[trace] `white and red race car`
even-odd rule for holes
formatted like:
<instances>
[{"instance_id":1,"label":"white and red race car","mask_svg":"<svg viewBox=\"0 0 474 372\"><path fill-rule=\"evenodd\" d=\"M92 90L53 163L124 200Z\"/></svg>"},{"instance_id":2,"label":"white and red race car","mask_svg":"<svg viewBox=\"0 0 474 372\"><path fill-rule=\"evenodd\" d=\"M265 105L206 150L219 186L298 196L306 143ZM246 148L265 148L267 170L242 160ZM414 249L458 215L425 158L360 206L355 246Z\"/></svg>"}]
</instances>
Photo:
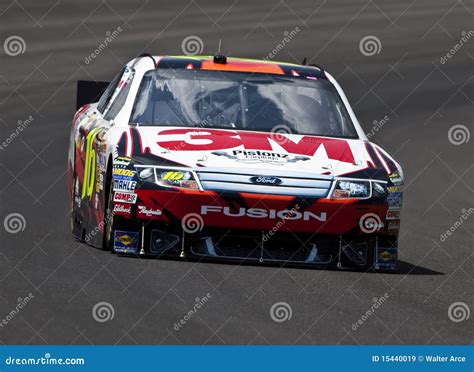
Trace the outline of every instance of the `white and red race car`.
<instances>
[{"instance_id":1,"label":"white and red race car","mask_svg":"<svg viewBox=\"0 0 474 372\"><path fill-rule=\"evenodd\" d=\"M163 57L143 55L130 61L110 83L78 82L78 109L72 123L68 166L72 213L72 228L74 237L93 246L123 254L161 257L165 256L320 266L351 267L361 269L396 270L403 178L401 167L386 151L368 141L341 88L331 75L320 67L223 57Z\"/></svg>"}]
</instances>

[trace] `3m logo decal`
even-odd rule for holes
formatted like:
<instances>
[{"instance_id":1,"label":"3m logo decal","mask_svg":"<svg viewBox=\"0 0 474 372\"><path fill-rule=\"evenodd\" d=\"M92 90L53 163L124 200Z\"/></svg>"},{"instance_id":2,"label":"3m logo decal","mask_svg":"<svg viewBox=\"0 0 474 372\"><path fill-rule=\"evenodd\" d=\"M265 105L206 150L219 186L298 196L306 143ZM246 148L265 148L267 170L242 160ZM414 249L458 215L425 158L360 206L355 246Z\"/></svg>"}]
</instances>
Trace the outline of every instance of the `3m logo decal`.
<instances>
[{"instance_id":1,"label":"3m logo decal","mask_svg":"<svg viewBox=\"0 0 474 372\"><path fill-rule=\"evenodd\" d=\"M96 172L96 160L97 156L94 147L94 142L95 138L102 130L102 128L93 128L89 133L86 138L85 153L85 158L84 179L83 181L81 198L84 199L87 195L91 200L94 187L95 178Z\"/></svg>"}]
</instances>

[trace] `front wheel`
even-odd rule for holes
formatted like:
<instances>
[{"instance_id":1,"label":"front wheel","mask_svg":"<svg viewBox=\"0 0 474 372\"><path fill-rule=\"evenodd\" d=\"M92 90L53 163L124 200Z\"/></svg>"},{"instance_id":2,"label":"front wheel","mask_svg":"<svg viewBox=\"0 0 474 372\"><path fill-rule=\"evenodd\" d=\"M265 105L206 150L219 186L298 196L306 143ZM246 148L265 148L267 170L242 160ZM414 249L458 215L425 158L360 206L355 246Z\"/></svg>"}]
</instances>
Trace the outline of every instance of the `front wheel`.
<instances>
[{"instance_id":1,"label":"front wheel","mask_svg":"<svg viewBox=\"0 0 474 372\"><path fill-rule=\"evenodd\" d=\"M103 250L112 250L113 246L113 234L115 222L115 218L113 212L113 196L114 192L111 184L109 182L104 217L105 226L104 231L104 237L102 247Z\"/></svg>"}]
</instances>

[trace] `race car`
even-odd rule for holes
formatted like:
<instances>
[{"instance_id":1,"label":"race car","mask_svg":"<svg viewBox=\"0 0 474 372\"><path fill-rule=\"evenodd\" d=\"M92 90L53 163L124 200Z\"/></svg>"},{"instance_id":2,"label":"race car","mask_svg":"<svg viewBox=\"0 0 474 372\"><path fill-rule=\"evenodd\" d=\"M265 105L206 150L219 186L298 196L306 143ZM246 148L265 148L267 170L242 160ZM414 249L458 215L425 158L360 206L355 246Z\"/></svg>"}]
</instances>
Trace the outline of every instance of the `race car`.
<instances>
[{"instance_id":1,"label":"race car","mask_svg":"<svg viewBox=\"0 0 474 372\"><path fill-rule=\"evenodd\" d=\"M78 81L77 111L72 121L68 159L68 176L71 200L72 232L75 238L90 245L124 255L155 257L168 257L311 266L393 271L397 268L398 239L403 186L403 173L399 164L381 147L369 142L340 86L330 74L320 66L214 56L154 56L146 54L131 60L110 83Z\"/></svg>"}]
</instances>

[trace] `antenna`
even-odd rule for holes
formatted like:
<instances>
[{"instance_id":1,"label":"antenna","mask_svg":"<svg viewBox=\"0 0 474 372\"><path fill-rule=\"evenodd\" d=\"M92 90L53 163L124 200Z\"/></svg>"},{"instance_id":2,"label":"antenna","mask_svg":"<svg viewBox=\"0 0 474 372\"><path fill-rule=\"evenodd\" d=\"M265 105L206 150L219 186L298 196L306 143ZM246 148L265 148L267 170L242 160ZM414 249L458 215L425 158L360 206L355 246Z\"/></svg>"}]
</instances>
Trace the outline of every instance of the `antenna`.
<instances>
[{"instance_id":1,"label":"antenna","mask_svg":"<svg viewBox=\"0 0 474 372\"><path fill-rule=\"evenodd\" d=\"M219 39L218 50L217 54L220 54L221 50L221 39Z\"/></svg>"}]
</instances>

